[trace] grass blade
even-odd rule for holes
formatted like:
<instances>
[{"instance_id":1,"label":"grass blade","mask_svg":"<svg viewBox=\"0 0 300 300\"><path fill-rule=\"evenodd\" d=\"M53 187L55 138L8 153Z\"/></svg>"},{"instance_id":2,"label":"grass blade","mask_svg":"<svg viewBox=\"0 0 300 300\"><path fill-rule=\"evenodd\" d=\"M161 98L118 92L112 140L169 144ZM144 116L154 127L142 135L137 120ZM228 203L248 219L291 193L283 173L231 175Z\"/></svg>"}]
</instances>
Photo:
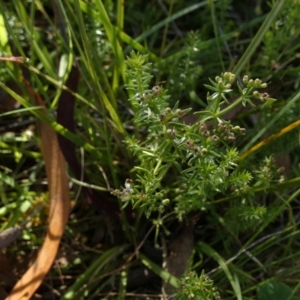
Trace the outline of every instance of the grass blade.
<instances>
[{"instance_id":1,"label":"grass blade","mask_svg":"<svg viewBox=\"0 0 300 300\"><path fill-rule=\"evenodd\" d=\"M144 255L140 253L139 256L141 260L142 263L151 270L159 276L167 283L178 289L179 285L178 279L166 271L165 271L160 267L154 263L148 258Z\"/></svg>"},{"instance_id":2,"label":"grass blade","mask_svg":"<svg viewBox=\"0 0 300 300\"><path fill-rule=\"evenodd\" d=\"M76 299L83 299L79 297L84 294L86 287L85 287L95 276L99 276L101 273L102 269L119 255L126 249L128 248L128 245L123 245L122 247L118 246L110 249L105 252L86 270L66 292L61 298L61 300Z\"/></svg>"},{"instance_id":3,"label":"grass blade","mask_svg":"<svg viewBox=\"0 0 300 300\"><path fill-rule=\"evenodd\" d=\"M242 300L242 295L240 286L236 276L232 275L225 260L212 248L207 244L202 242L200 242L196 245L199 247L200 251L204 252L205 254L217 261L226 275L233 289L238 300Z\"/></svg>"},{"instance_id":4,"label":"grass blade","mask_svg":"<svg viewBox=\"0 0 300 300\"><path fill-rule=\"evenodd\" d=\"M269 14L265 20L257 33L253 38L250 44L237 64L234 69L233 72L237 77L244 67L248 62L253 54L254 53L261 42L265 34L281 10L286 1L284 0L278 0Z\"/></svg>"}]
</instances>

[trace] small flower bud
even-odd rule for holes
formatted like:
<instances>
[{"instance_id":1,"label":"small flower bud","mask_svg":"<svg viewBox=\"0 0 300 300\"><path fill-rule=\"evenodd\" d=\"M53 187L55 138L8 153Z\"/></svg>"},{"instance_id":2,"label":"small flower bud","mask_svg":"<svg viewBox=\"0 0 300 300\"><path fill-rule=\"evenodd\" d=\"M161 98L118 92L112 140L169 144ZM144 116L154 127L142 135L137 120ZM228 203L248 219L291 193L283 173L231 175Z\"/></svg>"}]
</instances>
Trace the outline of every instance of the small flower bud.
<instances>
[{"instance_id":1,"label":"small flower bud","mask_svg":"<svg viewBox=\"0 0 300 300\"><path fill-rule=\"evenodd\" d=\"M264 93L260 95L265 99L269 98L270 97L268 93Z\"/></svg>"},{"instance_id":2,"label":"small flower bud","mask_svg":"<svg viewBox=\"0 0 300 300\"><path fill-rule=\"evenodd\" d=\"M263 83L261 84L260 84L259 88L267 88L268 84L267 86L267 83Z\"/></svg>"},{"instance_id":3,"label":"small flower bud","mask_svg":"<svg viewBox=\"0 0 300 300\"><path fill-rule=\"evenodd\" d=\"M150 91L147 91L139 97L139 100L142 102L146 103L151 99L153 95Z\"/></svg>"},{"instance_id":4,"label":"small flower bud","mask_svg":"<svg viewBox=\"0 0 300 300\"><path fill-rule=\"evenodd\" d=\"M216 76L215 79L215 80L218 84L221 80L222 82L222 78L218 76Z\"/></svg>"},{"instance_id":5,"label":"small flower bud","mask_svg":"<svg viewBox=\"0 0 300 300\"><path fill-rule=\"evenodd\" d=\"M160 205L158 208L159 211L162 212L164 211L164 209L163 205Z\"/></svg>"},{"instance_id":6,"label":"small flower bud","mask_svg":"<svg viewBox=\"0 0 300 300\"><path fill-rule=\"evenodd\" d=\"M224 88L225 86L223 81L219 81L218 84L218 85L220 88Z\"/></svg>"},{"instance_id":7,"label":"small flower bud","mask_svg":"<svg viewBox=\"0 0 300 300\"><path fill-rule=\"evenodd\" d=\"M226 90L227 89L230 89L231 88L231 84L229 83L225 85Z\"/></svg>"},{"instance_id":8,"label":"small flower bud","mask_svg":"<svg viewBox=\"0 0 300 300\"><path fill-rule=\"evenodd\" d=\"M241 128L240 126L236 126L231 129L234 131L240 133L245 134L246 130L245 128Z\"/></svg>"},{"instance_id":9,"label":"small flower bud","mask_svg":"<svg viewBox=\"0 0 300 300\"><path fill-rule=\"evenodd\" d=\"M181 109L177 109L176 112L179 118L183 116L183 111Z\"/></svg>"},{"instance_id":10,"label":"small flower bud","mask_svg":"<svg viewBox=\"0 0 300 300\"><path fill-rule=\"evenodd\" d=\"M189 140L187 140L185 144L187 149L189 149L193 148L194 144L193 145L193 141Z\"/></svg>"},{"instance_id":11,"label":"small flower bud","mask_svg":"<svg viewBox=\"0 0 300 300\"><path fill-rule=\"evenodd\" d=\"M169 114L172 112L172 109L169 107L166 108L166 113Z\"/></svg>"},{"instance_id":12,"label":"small flower bud","mask_svg":"<svg viewBox=\"0 0 300 300\"><path fill-rule=\"evenodd\" d=\"M253 94L254 97L259 98L260 97L260 93L258 91L254 91Z\"/></svg>"},{"instance_id":13,"label":"small flower bud","mask_svg":"<svg viewBox=\"0 0 300 300\"><path fill-rule=\"evenodd\" d=\"M254 84L255 82L255 86L258 86L256 87L260 86L260 85L262 81L261 80L257 78L256 80L255 78Z\"/></svg>"},{"instance_id":14,"label":"small flower bud","mask_svg":"<svg viewBox=\"0 0 300 300\"><path fill-rule=\"evenodd\" d=\"M166 119L166 115L163 113L162 112L159 116L160 120L163 121Z\"/></svg>"},{"instance_id":15,"label":"small flower bud","mask_svg":"<svg viewBox=\"0 0 300 300\"><path fill-rule=\"evenodd\" d=\"M230 141L232 141L236 139L234 135L235 134L231 134L226 138Z\"/></svg>"},{"instance_id":16,"label":"small flower bud","mask_svg":"<svg viewBox=\"0 0 300 300\"><path fill-rule=\"evenodd\" d=\"M167 133L172 137L175 137L176 135L176 131L173 127L173 129L167 129Z\"/></svg>"},{"instance_id":17,"label":"small flower bud","mask_svg":"<svg viewBox=\"0 0 300 300\"><path fill-rule=\"evenodd\" d=\"M280 177L278 183L281 184L285 181L285 179L283 175L281 176Z\"/></svg>"},{"instance_id":18,"label":"small flower bud","mask_svg":"<svg viewBox=\"0 0 300 300\"><path fill-rule=\"evenodd\" d=\"M227 127L227 129L226 127L224 131L226 135L229 135L231 133L231 129Z\"/></svg>"},{"instance_id":19,"label":"small flower bud","mask_svg":"<svg viewBox=\"0 0 300 300\"><path fill-rule=\"evenodd\" d=\"M248 82L248 86L253 87L254 85L254 80L252 79L251 78Z\"/></svg>"},{"instance_id":20,"label":"small flower bud","mask_svg":"<svg viewBox=\"0 0 300 300\"><path fill-rule=\"evenodd\" d=\"M208 149L206 148L202 148L202 152L201 150L202 154L204 154L204 155L208 153Z\"/></svg>"},{"instance_id":21,"label":"small flower bud","mask_svg":"<svg viewBox=\"0 0 300 300\"><path fill-rule=\"evenodd\" d=\"M244 84L248 84L249 78L247 75L245 75L242 80Z\"/></svg>"},{"instance_id":22,"label":"small flower bud","mask_svg":"<svg viewBox=\"0 0 300 300\"><path fill-rule=\"evenodd\" d=\"M170 202L170 200L168 199L163 199L162 202L163 205L168 205Z\"/></svg>"},{"instance_id":23,"label":"small flower bud","mask_svg":"<svg viewBox=\"0 0 300 300\"><path fill-rule=\"evenodd\" d=\"M270 167L264 166L262 169L263 174L264 173L268 173L270 169L268 168Z\"/></svg>"},{"instance_id":24,"label":"small flower bud","mask_svg":"<svg viewBox=\"0 0 300 300\"><path fill-rule=\"evenodd\" d=\"M158 86L154 86L152 89L153 94L157 95L161 93L161 88Z\"/></svg>"},{"instance_id":25,"label":"small flower bud","mask_svg":"<svg viewBox=\"0 0 300 300\"><path fill-rule=\"evenodd\" d=\"M196 147L192 150L194 150L195 155L199 155L201 153L201 149L198 147Z\"/></svg>"},{"instance_id":26,"label":"small flower bud","mask_svg":"<svg viewBox=\"0 0 300 300\"><path fill-rule=\"evenodd\" d=\"M223 75L224 79L226 79L228 81L230 78L230 72L225 72Z\"/></svg>"},{"instance_id":27,"label":"small flower bud","mask_svg":"<svg viewBox=\"0 0 300 300\"><path fill-rule=\"evenodd\" d=\"M130 179L126 179L125 183L125 187L126 189L130 189L131 187L131 185L133 181Z\"/></svg>"},{"instance_id":28,"label":"small flower bud","mask_svg":"<svg viewBox=\"0 0 300 300\"><path fill-rule=\"evenodd\" d=\"M207 130L207 125L204 123L200 123L199 126L200 130L204 131Z\"/></svg>"},{"instance_id":29,"label":"small flower bud","mask_svg":"<svg viewBox=\"0 0 300 300\"><path fill-rule=\"evenodd\" d=\"M210 136L210 131L209 130L205 130L203 133L204 136L206 137Z\"/></svg>"},{"instance_id":30,"label":"small flower bud","mask_svg":"<svg viewBox=\"0 0 300 300\"><path fill-rule=\"evenodd\" d=\"M224 123L220 122L218 124L218 128L221 129L223 129L225 127Z\"/></svg>"},{"instance_id":31,"label":"small flower bud","mask_svg":"<svg viewBox=\"0 0 300 300\"><path fill-rule=\"evenodd\" d=\"M219 140L219 137L216 135L214 135L211 137L212 141L216 141L215 142Z\"/></svg>"},{"instance_id":32,"label":"small flower bud","mask_svg":"<svg viewBox=\"0 0 300 300\"><path fill-rule=\"evenodd\" d=\"M240 133L242 134L246 134L246 129L244 128L240 128Z\"/></svg>"}]
</instances>

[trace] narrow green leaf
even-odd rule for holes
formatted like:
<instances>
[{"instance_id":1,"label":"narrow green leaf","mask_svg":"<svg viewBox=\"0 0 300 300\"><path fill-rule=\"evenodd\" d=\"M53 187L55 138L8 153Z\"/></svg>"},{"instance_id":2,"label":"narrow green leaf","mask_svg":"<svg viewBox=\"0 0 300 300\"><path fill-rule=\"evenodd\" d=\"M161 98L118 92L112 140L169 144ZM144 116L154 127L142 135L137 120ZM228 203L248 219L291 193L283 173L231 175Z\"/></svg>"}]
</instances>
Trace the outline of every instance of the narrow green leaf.
<instances>
[{"instance_id":1,"label":"narrow green leaf","mask_svg":"<svg viewBox=\"0 0 300 300\"><path fill-rule=\"evenodd\" d=\"M255 36L253 37L251 42L241 58L235 67L233 71L233 73L237 76L248 62L253 54L254 53L261 42L265 34L272 24L281 10L286 1L284 0L278 0L275 4L271 11L261 26L259 30Z\"/></svg>"},{"instance_id":2,"label":"narrow green leaf","mask_svg":"<svg viewBox=\"0 0 300 300\"><path fill-rule=\"evenodd\" d=\"M47 116L38 110L34 109L36 110L32 110L32 113L41 120L52 127L54 130L63 136L70 140L75 144L80 147L82 147L87 151L91 153L96 157L99 159L101 157L101 153L95 149L92 145L88 143L83 140L77 135L69 131L48 116ZM17 94L12 90L7 87L1 82L0 83L0 87L2 88L24 106L27 108L31 108L31 104L22 97Z\"/></svg>"},{"instance_id":3,"label":"narrow green leaf","mask_svg":"<svg viewBox=\"0 0 300 300\"><path fill-rule=\"evenodd\" d=\"M160 267L154 263L144 255L140 253L139 256L141 260L142 263L151 270L159 276L167 283L168 283L174 287L177 288L179 287L179 282L177 278L166 271L165 271Z\"/></svg>"},{"instance_id":4,"label":"narrow green leaf","mask_svg":"<svg viewBox=\"0 0 300 300\"><path fill-rule=\"evenodd\" d=\"M83 299L79 297L83 295L85 290L89 282L93 281L96 276L101 276L102 269L119 255L126 249L128 248L128 245L124 245L122 246L118 246L110 249L105 252L95 261L92 264L83 274L79 276L75 282L66 292L60 299L62 300L73 299Z\"/></svg>"}]
</instances>

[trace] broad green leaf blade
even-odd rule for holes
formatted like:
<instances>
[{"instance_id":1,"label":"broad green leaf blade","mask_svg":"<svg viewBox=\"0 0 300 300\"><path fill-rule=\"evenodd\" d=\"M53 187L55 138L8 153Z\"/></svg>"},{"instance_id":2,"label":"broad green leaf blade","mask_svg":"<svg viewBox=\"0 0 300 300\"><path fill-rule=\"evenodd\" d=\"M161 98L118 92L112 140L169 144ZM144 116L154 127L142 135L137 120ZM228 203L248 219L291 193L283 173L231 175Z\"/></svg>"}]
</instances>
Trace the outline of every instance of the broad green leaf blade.
<instances>
[{"instance_id":1,"label":"broad green leaf blade","mask_svg":"<svg viewBox=\"0 0 300 300\"><path fill-rule=\"evenodd\" d=\"M258 297L259 300L268 300L272 299L273 300L300 300L300 297L295 297L293 291L290 287L283 283L277 282L275 280L271 280L266 282L265 282L259 286L257 291ZM298 287L299 289L299 285L298 283Z\"/></svg>"}]
</instances>

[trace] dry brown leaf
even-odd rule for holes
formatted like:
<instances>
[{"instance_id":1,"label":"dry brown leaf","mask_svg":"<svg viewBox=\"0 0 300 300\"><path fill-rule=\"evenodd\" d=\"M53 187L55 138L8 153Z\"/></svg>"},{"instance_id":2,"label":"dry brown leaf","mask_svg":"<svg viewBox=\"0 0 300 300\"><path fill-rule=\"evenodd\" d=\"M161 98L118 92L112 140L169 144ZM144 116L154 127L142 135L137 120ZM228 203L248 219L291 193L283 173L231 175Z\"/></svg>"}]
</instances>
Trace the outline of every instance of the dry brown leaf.
<instances>
[{"instance_id":1,"label":"dry brown leaf","mask_svg":"<svg viewBox=\"0 0 300 300\"><path fill-rule=\"evenodd\" d=\"M48 180L48 186L50 198L50 205L48 223L48 228L44 242L35 260L24 275L16 284L6 300L21 300L30 299L41 284L46 275L49 271L55 259L68 217L70 206L70 202L68 182L66 174L66 163L60 150L56 132L44 122L40 121L41 147L46 169ZM34 93L29 85L27 84L28 91L34 100L40 105L44 107L43 112L47 113L42 100L39 95Z\"/></svg>"},{"instance_id":2,"label":"dry brown leaf","mask_svg":"<svg viewBox=\"0 0 300 300\"><path fill-rule=\"evenodd\" d=\"M4 248L8 246L17 239L21 236L22 230L20 227L12 227L14 228L9 228L4 230L1 232L0 233L0 249Z\"/></svg>"}]
</instances>

